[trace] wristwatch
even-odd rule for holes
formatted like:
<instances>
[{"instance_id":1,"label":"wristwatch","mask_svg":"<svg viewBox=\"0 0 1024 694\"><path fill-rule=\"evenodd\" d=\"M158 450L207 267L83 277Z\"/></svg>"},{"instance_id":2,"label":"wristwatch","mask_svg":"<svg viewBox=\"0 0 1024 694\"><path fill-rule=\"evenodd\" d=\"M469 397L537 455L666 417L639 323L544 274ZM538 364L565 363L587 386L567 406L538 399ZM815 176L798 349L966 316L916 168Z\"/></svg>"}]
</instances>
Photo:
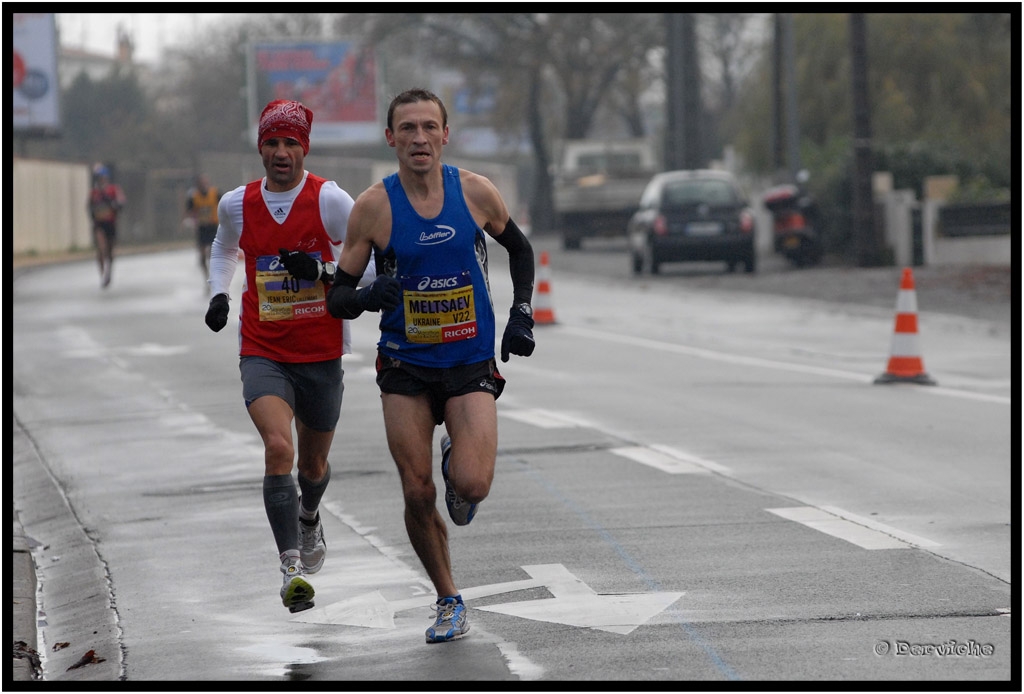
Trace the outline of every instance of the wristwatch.
<instances>
[{"instance_id":1,"label":"wristwatch","mask_svg":"<svg viewBox=\"0 0 1024 694\"><path fill-rule=\"evenodd\" d=\"M333 261L324 262L320 278L321 280L327 283L333 283L336 275L336 265Z\"/></svg>"},{"instance_id":2,"label":"wristwatch","mask_svg":"<svg viewBox=\"0 0 1024 694\"><path fill-rule=\"evenodd\" d=\"M528 317L532 318L533 314L532 308L530 304L525 302L516 305L512 308L522 313Z\"/></svg>"}]
</instances>

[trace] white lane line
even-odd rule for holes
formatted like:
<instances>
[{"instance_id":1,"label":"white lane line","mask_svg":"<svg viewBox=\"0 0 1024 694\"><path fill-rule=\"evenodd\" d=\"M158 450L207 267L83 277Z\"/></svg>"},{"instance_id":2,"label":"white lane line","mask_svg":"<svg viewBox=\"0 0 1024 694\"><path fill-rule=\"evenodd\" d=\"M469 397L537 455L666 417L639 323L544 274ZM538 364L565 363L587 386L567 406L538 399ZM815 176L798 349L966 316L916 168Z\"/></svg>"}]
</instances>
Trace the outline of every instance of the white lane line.
<instances>
[{"instance_id":1,"label":"white lane line","mask_svg":"<svg viewBox=\"0 0 1024 694\"><path fill-rule=\"evenodd\" d=\"M725 353L717 351L669 343L648 339L573 326L559 325L559 330L579 335L588 338L620 343L709 360L741 365L810 374L856 381L867 384L874 384L874 376L845 371ZM1008 405L1012 405L1012 399L1008 397L931 386L925 387L914 385L918 392L949 396ZM891 385L883 387L895 387Z\"/></svg>"},{"instance_id":2,"label":"white lane line","mask_svg":"<svg viewBox=\"0 0 1024 694\"><path fill-rule=\"evenodd\" d=\"M770 368L835 377L858 381L869 384L873 383L874 377L851 372L812 366L776 361L669 343L627 335L622 335L573 326L561 326L561 330L580 335L585 337L626 344L716 361L766 368Z\"/></svg>"},{"instance_id":3,"label":"white lane line","mask_svg":"<svg viewBox=\"0 0 1024 694\"><path fill-rule=\"evenodd\" d=\"M498 415L546 429L561 428L570 428L575 427L600 429L597 425L590 421L573 415L541 409L508 410L499 409Z\"/></svg>"},{"instance_id":4,"label":"white lane line","mask_svg":"<svg viewBox=\"0 0 1024 694\"><path fill-rule=\"evenodd\" d=\"M534 681L543 679L545 672L544 668L534 663L521 654L516 643L502 640L496 642L497 647L502 654L508 664L509 671L514 675L518 676L521 681Z\"/></svg>"},{"instance_id":5,"label":"white lane line","mask_svg":"<svg viewBox=\"0 0 1024 694\"><path fill-rule=\"evenodd\" d=\"M915 547L936 547L940 545L931 541L864 518L832 506L818 508L806 506L801 507L766 509L768 512L846 541L868 550L885 549L901 549Z\"/></svg>"},{"instance_id":6,"label":"white lane line","mask_svg":"<svg viewBox=\"0 0 1024 694\"><path fill-rule=\"evenodd\" d=\"M835 506L823 505L821 509L834 515L852 522L895 537L909 544L920 547L939 547L941 544L878 522L869 518L857 515Z\"/></svg>"},{"instance_id":7,"label":"white lane line","mask_svg":"<svg viewBox=\"0 0 1024 694\"><path fill-rule=\"evenodd\" d=\"M683 461L705 468L712 472L716 472L723 475L731 476L732 472L730 468L714 462L680 450L676 448L660 444L654 444L649 447L654 450L677 459Z\"/></svg>"},{"instance_id":8,"label":"white lane line","mask_svg":"<svg viewBox=\"0 0 1024 694\"><path fill-rule=\"evenodd\" d=\"M669 474L707 474L713 471L723 474L729 474L728 468L690 455L667 446L654 445L656 446L637 446L621 447L610 449L611 453L660 470Z\"/></svg>"}]
</instances>

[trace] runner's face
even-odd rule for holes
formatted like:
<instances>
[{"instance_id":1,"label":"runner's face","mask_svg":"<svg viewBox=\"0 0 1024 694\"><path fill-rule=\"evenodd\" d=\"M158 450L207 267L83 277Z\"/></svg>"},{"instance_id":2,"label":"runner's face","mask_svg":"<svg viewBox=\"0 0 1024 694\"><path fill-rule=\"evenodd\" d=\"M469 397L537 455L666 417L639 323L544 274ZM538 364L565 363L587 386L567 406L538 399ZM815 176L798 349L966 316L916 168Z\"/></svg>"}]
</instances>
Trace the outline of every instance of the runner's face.
<instances>
[{"instance_id":1,"label":"runner's face","mask_svg":"<svg viewBox=\"0 0 1024 694\"><path fill-rule=\"evenodd\" d=\"M432 101L420 101L397 106L393 114L394 131L386 129L385 133L388 145L395 148L400 166L418 172L426 172L439 165L443 146L448 143L448 127L442 124L442 115L439 106Z\"/></svg>"},{"instance_id":2,"label":"runner's face","mask_svg":"<svg viewBox=\"0 0 1024 694\"><path fill-rule=\"evenodd\" d=\"M293 189L300 181L303 173L304 155L302 144L292 138L271 138L263 142L260 152L267 179L267 189L273 192L282 192Z\"/></svg>"}]
</instances>

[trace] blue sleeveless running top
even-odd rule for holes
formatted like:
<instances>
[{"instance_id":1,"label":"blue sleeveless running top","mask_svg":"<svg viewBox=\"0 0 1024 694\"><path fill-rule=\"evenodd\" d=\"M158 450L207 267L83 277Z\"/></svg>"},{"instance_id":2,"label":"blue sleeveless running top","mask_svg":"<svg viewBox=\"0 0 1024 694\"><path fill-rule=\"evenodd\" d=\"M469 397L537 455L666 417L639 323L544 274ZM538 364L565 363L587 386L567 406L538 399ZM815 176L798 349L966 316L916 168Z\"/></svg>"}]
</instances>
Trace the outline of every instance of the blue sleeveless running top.
<instances>
[{"instance_id":1,"label":"blue sleeveless running top","mask_svg":"<svg viewBox=\"0 0 1024 694\"><path fill-rule=\"evenodd\" d=\"M415 211L401 185L397 173L383 179L392 211L392 225L389 245L383 252L385 271L394 275L402 285L402 301L396 309L383 312L380 323L381 335L378 347L384 354L421 366L443 368L484 361L495 356L495 320L487 272L487 253L485 233L476 223L465 202L458 168L443 164L444 202L440 215L426 220Z\"/></svg>"}]
</instances>

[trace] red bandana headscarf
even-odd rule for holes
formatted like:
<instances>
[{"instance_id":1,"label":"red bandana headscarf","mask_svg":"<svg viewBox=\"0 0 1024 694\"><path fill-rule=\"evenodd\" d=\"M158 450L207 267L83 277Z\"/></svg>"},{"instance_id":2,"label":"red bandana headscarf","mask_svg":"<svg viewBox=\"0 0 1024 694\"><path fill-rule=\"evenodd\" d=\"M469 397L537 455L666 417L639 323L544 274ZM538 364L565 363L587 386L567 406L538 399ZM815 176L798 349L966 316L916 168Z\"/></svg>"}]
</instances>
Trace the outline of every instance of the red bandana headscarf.
<instances>
[{"instance_id":1,"label":"red bandana headscarf","mask_svg":"<svg viewBox=\"0 0 1024 694\"><path fill-rule=\"evenodd\" d=\"M258 132L258 151L265 141L272 138L290 137L295 139L301 143L305 154L309 152L309 136L314 113L300 102L288 100L274 100L267 104L260 117Z\"/></svg>"}]
</instances>

